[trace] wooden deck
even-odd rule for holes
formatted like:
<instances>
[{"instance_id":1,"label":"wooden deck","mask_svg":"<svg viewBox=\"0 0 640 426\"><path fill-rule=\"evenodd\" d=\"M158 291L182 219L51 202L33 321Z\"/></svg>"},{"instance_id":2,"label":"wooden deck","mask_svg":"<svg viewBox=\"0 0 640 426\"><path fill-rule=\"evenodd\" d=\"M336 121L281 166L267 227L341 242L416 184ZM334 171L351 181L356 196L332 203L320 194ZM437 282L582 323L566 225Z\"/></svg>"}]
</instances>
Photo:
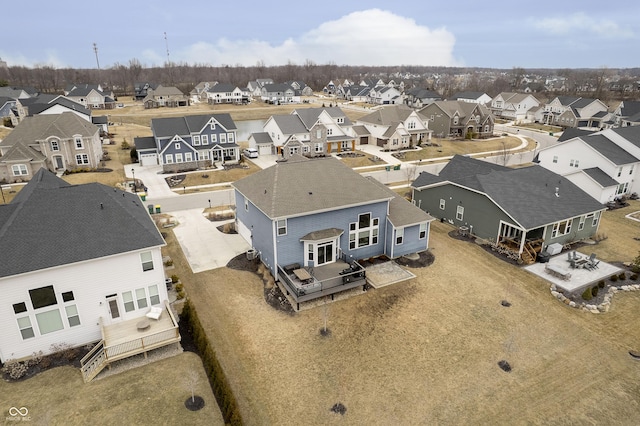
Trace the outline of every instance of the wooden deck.
<instances>
[{"instance_id":1,"label":"wooden deck","mask_svg":"<svg viewBox=\"0 0 640 426\"><path fill-rule=\"evenodd\" d=\"M150 319L143 316L101 327L102 339L81 361L81 368L85 382L90 381L103 369L113 362L142 353L146 356L146 352L181 341L181 337L178 330L178 324L167 301L165 301L162 315L158 320ZM150 325L141 331L138 327L138 323L147 320Z\"/></svg>"}]
</instances>

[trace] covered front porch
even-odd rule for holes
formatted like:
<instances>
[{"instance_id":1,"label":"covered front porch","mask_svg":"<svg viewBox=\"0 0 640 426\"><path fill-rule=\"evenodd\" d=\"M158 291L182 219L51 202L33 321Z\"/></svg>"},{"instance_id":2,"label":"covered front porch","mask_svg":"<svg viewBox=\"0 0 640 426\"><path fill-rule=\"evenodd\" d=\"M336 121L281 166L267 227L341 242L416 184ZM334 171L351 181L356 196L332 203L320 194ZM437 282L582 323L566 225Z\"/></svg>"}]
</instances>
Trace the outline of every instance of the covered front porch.
<instances>
[{"instance_id":1,"label":"covered front porch","mask_svg":"<svg viewBox=\"0 0 640 426\"><path fill-rule=\"evenodd\" d=\"M298 308L300 303L326 296L361 286L364 288L366 284L365 268L355 261L347 262L341 259L331 263L314 267L301 267L298 263L284 266L278 266L278 272L279 280L286 291L287 295L292 297Z\"/></svg>"},{"instance_id":2,"label":"covered front porch","mask_svg":"<svg viewBox=\"0 0 640 426\"><path fill-rule=\"evenodd\" d=\"M544 240L544 228L540 228L527 231L516 227L505 222L501 222L499 235L497 240L497 244L518 254L523 263L528 264L535 263L538 256L542 251Z\"/></svg>"},{"instance_id":3,"label":"covered front porch","mask_svg":"<svg viewBox=\"0 0 640 426\"><path fill-rule=\"evenodd\" d=\"M109 325L104 325L101 317L100 324L102 339L96 345L81 361L81 371L85 382L90 381L113 362L142 353L146 356L148 351L179 342L181 338L178 329L178 323L167 301L164 301L159 319L150 319L144 315L129 320L117 322Z\"/></svg>"}]
</instances>

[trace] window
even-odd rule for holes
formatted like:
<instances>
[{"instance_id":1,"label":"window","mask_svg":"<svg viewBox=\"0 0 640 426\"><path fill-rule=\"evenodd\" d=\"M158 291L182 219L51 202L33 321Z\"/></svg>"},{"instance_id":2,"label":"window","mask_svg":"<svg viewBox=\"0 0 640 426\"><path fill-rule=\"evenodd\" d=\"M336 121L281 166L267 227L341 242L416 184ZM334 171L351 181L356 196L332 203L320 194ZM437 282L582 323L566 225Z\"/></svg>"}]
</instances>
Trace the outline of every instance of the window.
<instances>
[{"instance_id":1,"label":"window","mask_svg":"<svg viewBox=\"0 0 640 426\"><path fill-rule=\"evenodd\" d=\"M75 137L75 143L76 149L83 149L83 142L82 137Z\"/></svg>"},{"instance_id":2,"label":"window","mask_svg":"<svg viewBox=\"0 0 640 426\"><path fill-rule=\"evenodd\" d=\"M353 249L378 244L379 218L371 218L371 213L365 213L358 216L358 222L350 223L349 230L350 228L349 239L350 249Z\"/></svg>"},{"instance_id":3,"label":"window","mask_svg":"<svg viewBox=\"0 0 640 426\"><path fill-rule=\"evenodd\" d=\"M228 133L227 136L227 140L229 143L233 143L235 139L234 134L232 133Z\"/></svg>"},{"instance_id":4,"label":"window","mask_svg":"<svg viewBox=\"0 0 640 426\"><path fill-rule=\"evenodd\" d=\"M173 155L171 154L166 154L165 157L165 163L168 164L172 164L174 162L173 159Z\"/></svg>"},{"instance_id":5,"label":"window","mask_svg":"<svg viewBox=\"0 0 640 426\"><path fill-rule=\"evenodd\" d=\"M460 221L464 220L463 219L464 213L464 207L462 206L457 206L456 215L456 219Z\"/></svg>"},{"instance_id":6,"label":"window","mask_svg":"<svg viewBox=\"0 0 640 426\"><path fill-rule=\"evenodd\" d=\"M210 128L211 130L215 130L216 127L215 122L211 122L210 124Z\"/></svg>"},{"instance_id":7,"label":"window","mask_svg":"<svg viewBox=\"0 0 640 426\"><path fill-rule=\"evenodd\" d=\"M175 162L177 163L181 163L183 162L183 158L182 153L176 153L175 156Z\"/></svg>"},{"instance_id":8,"label":"window","mask_svg":"<svg viewBox=\"0 0 640 426\"><path fill-rule=\"evenodd\" d=\"M313 261L314 259L314 245L312 244L308 244L308 259L309 261Z\"/></svg>"},{"instance_id":9,"label":"window","mask_svg":"<svg viewBox=\"0 0 640 426\"><path fill-rule=\"evenodd\" d=\"M217 142L217 136L216 134L212 134L210 139L212 144ZM205 145L208 143L205 143L204 136L203 134L203 145Z\"/></svg>"},{"instance_id":10,"label":"window","mask_svg":"<svg viewBox=\"0 0 640 426\"><path fill-rule=\"evenodd\" d=\"M123 297L124 307L126 312L130 312L134 310L135 310L135 308L133 300L133 295L131 291L126 291L128 292L123 292L122 297Z\"/></svg>"},{"instance_id":11,"label":"window","mask_svg":"<svg viewBox=\"0 0 640 426\"><path fill-rule=\"evenodd\" d=\"M558 222L553 225L552 232L552 238L555 238L570 233L572 220L568 220L566 221Z\"/></svg>"},{"instance_id":12,"label":"window","mask_svg":"<svg viewBox=\"0 0 640 426\"><path fill-rule=\"evenodd\" d=\"M179 150L180 150L181 146L182 145L178 142L177 141L174 145L174 149Z\"/></svg>"},{"instance_id":13,"label":"window","mask_svg":"<svg viewBox=\"0 0 640 426\"><path fill-rule=\"evenodd\" d=\"M552 161L553 163L557 163L558 161L558 156L553 156L553 160Z\"/></svg>"},{"instance_id":14,"label":"window","mask_svg":"<svg viewBox=\"0 0 640 426\"><path fill-rule=\"evenodd\" d=\"M56 308L52 310L38 313L36 315L36 319L40 333L41 334L46 334L57 331L62 330L64 327L60 313L60 310Z\"/></svg>"},{"instance_id":15,"label":"window","mask_svg":"<svg viewBox=\"0 0 640 426\"><path fill-rule=\"evenodd\" d=\"M245 211L248 211L249 205L248 198L247 200L245 197L244 204Z\"/></svg>"},{"instance_id":16,"label":"window","mask_svg":"<svg viewBox=\"0 0 640 426\"><path fill-rule=\"evenodd\" d=\"M15 314L17 314L22 313L27 311L26 304L25 302L21 302L19 303L13 304L13 309Z\"/></svg>"},{"instance_id":17,"label":"window","mask_svg":"<svg viewBox=\"0 0 640 426\"><path fill-rule=\"evenodd\" d=\"M579 166L579 160L577 160L571 159L570 162L570 167L574 167L578 168Z\"/></svg>"},{"instance_id":18,"label":"window","mask_svg":"<svg viewBox=\"0 0 640 426\"><path fill-rule=\"evenodd\" d=\"M413 122L409 122L407 126L408 129L415 129L416 127L416 123L412 121Z\"/></svg>"},{"instance_id":19,"label":"window","mask_svg":"<svg viewBox=\"0 0 640 426\"><path fill-rule=\"evenodd\" d=\"M327 130L327 135L330 136L332 135L333 131L333 129L329 128Z\"/></svg>"},{"instance_id":20,"label":"window","mask_svg":"<svg viewBox=\"0 0 640 426\"><path fill-rule=\"evenodd\" d=\"M208 135L202 135L201 138L202 145L207 145L209 144L209 140ZM213 137L216 135L212 135L211 140L213 142L215 142L215 138Z\"/></svg>"},{"instance_id":21,"label":"window","mask_svg":"<svg viewBox=\"0 0 640 426\"><path fill-rule=\"evenodd\" d=\"M453 123L454 125L458 125L459 121L459 117L457 115L453 117Z\"/></svg>"},{"instance_id":22,"label":"window","mask_svg":"<svg viewBox=\"0 0 640 426\"><path fill-rule=\"evenodd\" d=\"M150 303L152 305L156 305L160 303L160 297L158 291L158 286L156 285L148 286Z\"/></svg>"},{"instance_id":23,"label":"window","mask_svg":"<svg viewBox=\"0 0 640 426\"><path fill-rule=\"evenodd\" d=\"M84 165L89 164L89 159L87 154L78 154L74 157L76 157L76 163L79 165Z\"/></svg>"},{"instance_id":24,"label":"window","mask_svg":"<svg viewBox=\"0 0 640 426\"><path fill-rule=\"evenodd\" d=\"M72 291L68 291L70 292L66 292L62 293L63 302L75 301L74 296Z\"/></svg>"},{"instance_id":25,"label":"window","mask_svg":"<svg viewBox=\"0 0 640 426\"><path fill-rule=\"evenodd\" d=\"M200 136L198 135L194 135L193 138L193 145L195 146L199 146L200 144Z\"/></svg>"},{"instance_id":26,"label":"window","mask_svg":"<svg viewBox=\"0 0 640 426\"><path fill-rule=\"evenodd\" d=\"M139 309L146 308L148 305L145 289L144 288L140 288L135 290L138 308Z\"/></svg>"},{"instance_id":27,"label":"window","mask_svg":"<svg viewBox=\"0 0 640 426\"><path fill-rule=\"evenodd\" d=\"M396 245L401 245L403 242L404 232L404 228L400 228L396 230Z\"/></svg>"},{"instance_id":28,"label":"window","mask_svg":"<svg viewBox=\"0 0 640 426\"><path fill-rule=\"evenodd\" d=\"M322 153L323 151L323 144L321 143L316 143L315 146L315 152L318 153Z\"/></svg>"},{"instance_id":29,"label":"window","mask_svg":"<svg viewBox=\"0 0 640 426\"><path fill-rule=\"evenodd\" d=\"M620 177L622 173L622 167L620 167L619 169L618 167L617 177Z\"/></svg>"},{"instance_id":30,"label":"window","mask_svg":"<svg viewBox=\"0 0 640 426\"><path fill-rule=\"evenodd\" d=\"M209 151L205 151L200 151L199 154L199 158L203 160L208 160L210 158L209 155Z\"/></svg>"},{"instance_id":31,"label":"window","mask_svg":"<svg viewBox=\"0 0 640 426\"><path fill-rule=\"evenodd\" d=\"M219 139L220 143L226 143L226 133L222 133L219 135Z\"/></svg>"},{"instance_id":32,"label":"window","mask_svg":"<svg viewBox=\"0 0 640 426\"><path fill-rule=\"evenodd\" d=\"M187 152L186 154L185 152L185 161L188 162L193 161L192 154L191 152Z\"/></svg>"},{"instance_id":33,"label":"window","mask_svg":"<svg viewBox=\"0 0 640 426\"><path fill-rule=\"evenodd\" d=\"M631 165L630 169L629 170L629 175L632 175L633 174L634 166L635 165Z\"/></svg>"},{"instance_id":34,"label":"window","mask_svg":"<svg viewBox=\"0 0 640 426\"><path fill-rule=\"evenodd\" d=\"M281 220L277 220L277 235L286 235L287 233L287 220L285 219L279 219Z\"/></svg>"},{"instance_id":35,"label":"window","mask_svg":"<svg viewBox=\"0 0 640 426\"><path fill-rule=\"evenodd\" d=\"M439 206L439 207L441 210L445 210L446 203L444 199L440 199Z\"/></svg>"},{"instance_id":36,"label":"window","mask_svg":"<svg viewBox=\"0 0 640 426\"><path fill-rule=\"evenodd\" d=\"M51 150L54 151L59 151L60 149L59 145L59 141L56 139L54 139L50 141Z\"/></svg>"},{"instance_id":37,"label":"window","mask_svg":"<svg viewBox=\"0 0 640 426\"><path fill-rule=\"evenodd\" d=\"M153 270L154 268L153 264L152 253L150 252L145 252L140 254L142 266L143 271Z\"/></svg>"},{"instance_id":38,"label":"window","mask_svg":"<svg viewBox=\"0 0 640 426\"><path fill-rule=\"evenodd\" d=\"M596 212L593 217L592 226L597 226L601 212Z\"/></svg>"},{"instance_id":39,"label":"window","mask_svg":"<svg viewBox=\"0 0 640 426\"><path fill-rule=\"evenodd\" d=\"M18 326L22 336L23 340L24 340L35 337L34 331L29 317L23 317L17 319Z\"/></svg>"},{"instance_id":40,"label":"window","mask_svg":"<svg viewBox=\"0 0 640 426\"><path fill-rule=\"evenodd\" d=\"M72 327L80 325L79 315L78 313L77 306L75 305L69 305L65 307L68 322L70 327Z\"/></svg>"},{"instance_id":41,"label":"window","mask_svg":"<svg viewBox=\"0 0 640 426\"><path fill-rule=\"evenodd\" d=\"M583 215L580 219L578 229L578 231L580 231L584 229L585 221L586 217L584 216Z\"/></svg>"},{"instance_id":42,"label":"window","mask_svg":"<svg viewBox=\"0 0 640 426\"><path fill-rule=\"evenodd\" d=\"M297 154L299 152L299 148L297 147L290 147L289 150L289 154L292 155Z\"/></svg>"},{"instance_id":43,"label":"window","mask_svg":"<svg viewBox=\"0 0 640 426\"><path fill-rule=\"evenodd\" d=\"M322 130L320 129L319 128L316 132L316 138L322 138Z\"/></svg>"},{"instance_id":44,"label":"window","mask_svg":"<svg viewBox=\"0 0 640 426\"><path fill-rule=\"evenodd\" d=\"M28 171L26 165L22 164L15 164L17 165L12 165L12 171L14 176L23 176L28 175Z\"/></svg>"},{"instance_id":45,"label":"window","mask_svg":"<svg viewBox=\"0 0 640 426\"><path fill-rule=\"evenodd\" d=\"M421 225L420 223L419 234L419 239L425 239L427 234L427 228L428 224L426 223L422 223Z\"/></svg>"},{"instance_id":46,"label":"window","mask_svg":"<svg viewBox=\"0 0 640 426\"><path fill-rule=\"evenodd\" d=\"M53 287L54 286L45 286L47 287L36 288L38 289L29 290L29 292L33 308L34 309L38 309L44 307L55 305L57 304L57 301Z\"/></svg>"}]
</instances>

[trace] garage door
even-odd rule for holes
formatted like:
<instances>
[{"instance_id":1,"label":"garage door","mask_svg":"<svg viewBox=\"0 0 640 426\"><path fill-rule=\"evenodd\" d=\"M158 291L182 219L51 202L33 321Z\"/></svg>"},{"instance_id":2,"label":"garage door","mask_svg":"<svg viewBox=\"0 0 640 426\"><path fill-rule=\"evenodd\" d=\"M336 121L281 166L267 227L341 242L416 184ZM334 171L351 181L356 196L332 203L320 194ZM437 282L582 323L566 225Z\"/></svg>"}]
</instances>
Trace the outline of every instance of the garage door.
<instances>
[{"instance_id":1,"label":"garage door","mask_svg":"<svg viewBox=\"0 0 640 426\"><path fill-rule=\"evenodd\" d=\"M240 235L251 245L252 243L251 230L244 225L241 221L237 221L237 230Z\"/></svg>"},{"instance_id":2,"label":"garage door","mask_svg":"<svg viewBox=\"0 0 640 426\"><path fill-rule=\"evenodd\" d=\"M260 145L258 146L259 154L262 155L270 155L272 154L271 145Z\"/></svg>"},{"instance_id":3,"label":"garage door","mask_svg":"<svg viewBox=\"0 0 640 426\"><path fill-rule=\"evenodd\" d=\"M149 166L158 165L158 161L157 154L141 154L139 157L140 164L143 166Z\"/></svg>"}]
</instances>

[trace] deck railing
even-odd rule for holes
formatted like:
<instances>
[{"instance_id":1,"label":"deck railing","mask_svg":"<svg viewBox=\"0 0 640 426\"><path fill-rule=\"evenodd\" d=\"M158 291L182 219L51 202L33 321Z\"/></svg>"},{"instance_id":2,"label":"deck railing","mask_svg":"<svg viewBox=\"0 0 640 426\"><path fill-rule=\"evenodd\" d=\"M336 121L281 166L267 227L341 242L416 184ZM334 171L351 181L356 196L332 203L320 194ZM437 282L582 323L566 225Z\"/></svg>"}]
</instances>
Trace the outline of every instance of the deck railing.
<instances>
[{"instance_id":1,"label":"deck railing","mask_svg":"<svg viewBox=\"0 0 640 426\"><path fill-rule=\"evenodd\" d=\"M365 281L365 269L355 261L351 261L353 266L344 270L334 277L327 278L323 280L318 280L314 275L312 270L309 272L313 279L308 283L303 283L296 279L290 277L282 267L278 266L279 273L279 277L285 284L291 293L295 295L296 301L299 297L311 295L316 293L319 295L324 291L338 287L345 286L353 287L353 284L357 281Z\"/></svg>"}]
</instances>

